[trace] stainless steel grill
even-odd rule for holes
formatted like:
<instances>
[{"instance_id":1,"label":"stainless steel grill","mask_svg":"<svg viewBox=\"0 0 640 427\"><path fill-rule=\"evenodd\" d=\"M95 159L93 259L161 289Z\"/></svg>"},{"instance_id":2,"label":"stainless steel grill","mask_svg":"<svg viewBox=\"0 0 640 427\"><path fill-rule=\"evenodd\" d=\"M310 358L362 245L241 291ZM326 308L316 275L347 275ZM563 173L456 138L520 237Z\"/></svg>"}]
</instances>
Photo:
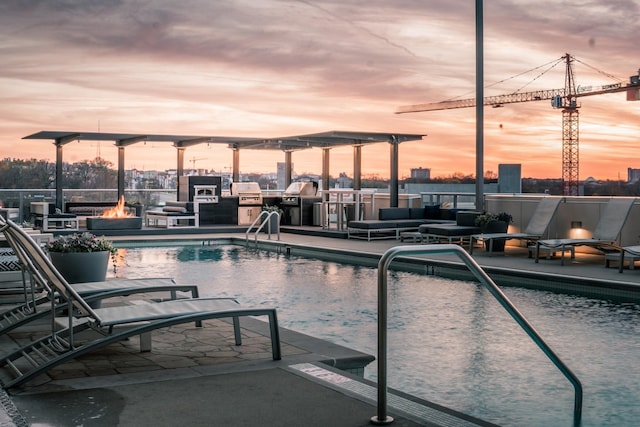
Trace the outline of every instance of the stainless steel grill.
<instances>
[{"instance_id":1,"label":"stainless steel grill","mask_svg":"<svg viewBox=\"0 0 640 427\"><path fill-rule=\"evenodd\" d=\"M237 211L238 219L238 225L250 225L259 216L262 209L263 199L262 193L258 183L256 182L240 182L236 183L232 183L230 187L231 196L238 196L238 207Z\"/></svg>"},{"instance_id":2,"label":"stainless steel grill","mask_svg":"<svg viewBox=\"0 0 640 427\"><path fill-rule=\"evenodd\" d=\"M232 196L239 196L238 204L242 206L261 206L263 202L262 192L257 182L240 182L236 183L232 183L230 190Z\"/></svg>"},{"instance_id":3,"label":"stainless steel grill","mask_svg":"<svg viewBox=\"0 0 640 427\"><path fill-rule=\"evenodd\" d=\"M318 186L317 182L308 181L306 182L294 182L289 185L285 191L283 195L282 204L286 205L295 206L300 206L300 200L305 197L317 197Z\"/></svg>"},{"instance_id":4,"label":"stainless steel grill","mask_svg":"<svg viewBox=\"0 0 640 427\"><path fill-rule=\"evenodd\" d=\"M322 201L318 194L318 186L317 182L309 181L304 182L295 182L290 184L285 191L283 195L281 205L285 212L285 217L290 225L313 225L313 204Z\"/></svg>"}]
</instances>

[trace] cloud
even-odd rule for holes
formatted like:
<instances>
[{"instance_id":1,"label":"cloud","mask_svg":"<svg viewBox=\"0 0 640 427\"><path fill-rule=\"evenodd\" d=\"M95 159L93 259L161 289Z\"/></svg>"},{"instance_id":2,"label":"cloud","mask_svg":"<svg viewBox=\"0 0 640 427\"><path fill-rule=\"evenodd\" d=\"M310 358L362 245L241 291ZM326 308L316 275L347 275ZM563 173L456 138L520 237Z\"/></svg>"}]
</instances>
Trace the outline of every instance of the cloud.
<instances>
[{"instance_id":1,"label":"cloud","mask_svg":"<svg viewBox=\"0 0 640 427\"><path fill-rule=\"evenodd\" d=\"M439 0L424 2L413 0L297 0L170 1L86 0L36 1L7 0L0 3L0 98L0 147L9 148L26 135L44 129L96 130L99 122L103 131L277 136L337 129L429 133L427 148L416 147L412 163L442 171L459 171L473 155L474 110L394 116L397 106L475 96L475 21L473 4ZM494 0L485 2L485 83L503 82L487 90L487 94L503 94L522 88L529 90L560 88L564 83L564 63L544 73L537 67L559 59L565 52L625 80L638 69L634 36L640 14L639 2L573 1ZM560 134L560 117L546 102L487 111L487 133L514 149L489 153L488 160L509 163L520 160L530 145L555 138ZM637 131L638 109L634 104L623 102L624 94L618 94L611 104L592 98L595 104L608 106L602 116L614 116ZM606 83L609 79L578 62L574 65L578 84ZM387 170L387 147L370 148L381 161L375 170ZM446 158L451 145L465 148L464 162ZM543 146L544 157L558 156L550 147Z\"/></svg>"}]
</instances>

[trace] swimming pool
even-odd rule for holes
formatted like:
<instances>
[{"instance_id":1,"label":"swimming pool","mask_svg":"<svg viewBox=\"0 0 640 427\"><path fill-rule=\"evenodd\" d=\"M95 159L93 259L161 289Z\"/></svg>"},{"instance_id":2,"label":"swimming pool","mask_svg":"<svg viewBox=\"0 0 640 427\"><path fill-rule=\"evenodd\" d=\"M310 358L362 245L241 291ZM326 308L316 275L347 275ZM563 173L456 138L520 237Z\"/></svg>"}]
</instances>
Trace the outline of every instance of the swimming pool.
<instances>
[{"instance_id":1,"label":"swimming pool","mask_svg":"<svg viewBox=\"0 0 640 427\"><path fill-rule=\"evenodd\" d=\"M500 425L529 426L543 425L572 426L573 388L485 289L478 284L401 272L391 272L389 278L389 386ZM247 304L277 306L281 326L375 355L377 322L377 270L372 268L285 255L231 245L138 248L126 248L126 265L119 267L119 277L172 276L182 281L199 284L204 296L232 296ZM506 294L582 381L584 389L583 426L636 426L640 415L637 402L640 397L640 305L615 303L596 299L517 288L504 288ZM365 369L365 377L375 380L376 367L374 363Z\"/></svg>"}]
</instances>

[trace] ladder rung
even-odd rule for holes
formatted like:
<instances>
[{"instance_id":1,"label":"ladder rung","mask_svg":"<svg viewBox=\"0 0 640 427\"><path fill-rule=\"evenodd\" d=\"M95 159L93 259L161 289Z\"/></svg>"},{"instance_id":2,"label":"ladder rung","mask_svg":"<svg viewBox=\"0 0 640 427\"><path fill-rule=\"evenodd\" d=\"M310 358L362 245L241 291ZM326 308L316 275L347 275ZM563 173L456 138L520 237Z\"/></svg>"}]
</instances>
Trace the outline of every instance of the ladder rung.
<instances>
[{"instance_id":1,"label":"ladder rung","mask_svg":"<svg viewBox=\"0 0 640 427\"><path fill-rule=\"evenodd\" d=\"M7 364L11 369L18 377L23 375L23 374L11 360L7 360L6 362Z\"/></svg>"},{"instance_id":2,"label":"ladder rung","mask_svg":"<svg viewBox=\"0 0 640 427\"><path fill-rule=\"evenodd\" d=\"M38 367L39 365L38 361L35 360L30 354L25 351L22 352L22 357L30 363L35 367ZM38 353L37 351L36 353Z\"/></svg>"}]
</instances>

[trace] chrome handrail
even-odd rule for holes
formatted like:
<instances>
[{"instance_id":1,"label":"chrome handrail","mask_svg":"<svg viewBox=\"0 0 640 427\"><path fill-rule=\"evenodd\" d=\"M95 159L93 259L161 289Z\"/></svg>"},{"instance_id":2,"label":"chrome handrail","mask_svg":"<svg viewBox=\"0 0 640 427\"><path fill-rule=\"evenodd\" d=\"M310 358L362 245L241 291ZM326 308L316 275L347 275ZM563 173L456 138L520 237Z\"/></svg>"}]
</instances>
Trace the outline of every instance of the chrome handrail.
<instances>
[{"instance_id":1,"label":"chrome handrail","mask_svg":"<svg viewBox=\"0 0 640 427\"><path fill-rule=\"evenodd\" d=\"M561 360L539 334L510 301L502 291L475 260L462 247L451 244L397 246L385 251L378 264L378 390L377 415L370 419L373 424L381 425L393 422L393 418L387 415L387 295L387 274L389 266L393 259L401 255L448 254L456 254L479 281L483 284L544 353L574 386L575 393L574 406L574 426L579 426L581 421L583 392L581 382L577 377Z\"/></svg>"},{"instance_id":2,"label":"chrome handrail","mask_svg":"<svg viewBox=\"0 0 640 427\"><path fill-rule=\"evenodd\" d=\"M257 237L259 232L267 225L268 238L270 241L272 232L271 227L271 223L270 219L274 214L277 218L277 223L280 224L280 213L276 211L261 211L260 215L257 217L247 229L245 233L245 241L248 245L249 234L254 226L264 217L266 217L260 224L254 233L255 242L257 247L258 240ZM280 227L277 227L277 240L280 241Z\"/></svg>"}]
</instances>

